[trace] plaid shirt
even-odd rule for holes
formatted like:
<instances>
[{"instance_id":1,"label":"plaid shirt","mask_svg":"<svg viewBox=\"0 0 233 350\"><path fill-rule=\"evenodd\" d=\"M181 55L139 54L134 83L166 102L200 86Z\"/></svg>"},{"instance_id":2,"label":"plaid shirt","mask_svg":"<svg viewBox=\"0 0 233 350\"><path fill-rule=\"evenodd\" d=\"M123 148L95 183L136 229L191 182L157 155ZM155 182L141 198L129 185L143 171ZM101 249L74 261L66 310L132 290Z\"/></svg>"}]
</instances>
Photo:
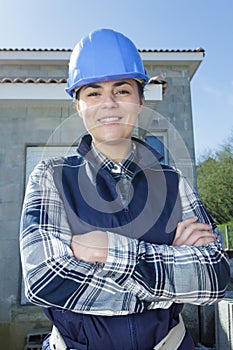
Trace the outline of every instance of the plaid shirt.
<instances>
[{"instance_id":1,"label":"plaid shirt","mask_svg":"<svg viewBox=\"0 0 233 350\"><path fill-rule=\"evenodd\" d=\"M116 178L124 177L124 176L130 180L132 180L132 179L134 175L134 165L133 161L135 157L136 151L136 147L135 143L132 143L132 149L130 153L121 162L117 163L104 156L101 152L99 152L97 148L92 143L92 151L95 157L98 164L102 167L106 169L110 172L111 172L112 176Z\"/></svg>"},{"instance_id":2,"label":"plaid shirt","mask_svg":"<svg viewBox=\"0 0 233 350\"><path fill-rule=\"evenodd\" d=\"M74 258L70 245L72 234L62 200L55 185L53 177L54 166L53 159L41 163L36 167L30 177L26 192L22 215L20 241L22 264L27 297L32 303L45 307L53 306L78 312L111 315L117 315L135 312L142 312L147 309L162 308L168 308L174 303L210 304L223 297L229 276L229 266L220 241L203 246L173 246L153 244L124 236L108 231L109 244L107 261L104 265L99 263L88 263ZM200 222L210 223L215 231L216 227L204 208L197 194L191 187L185 178L179 172L179 191L181 202L183 219L194 216L198 216ZM92 150L97 160L114 175L126 176L128 180L133 178L133 161L136 146L125 161L118 165L119 173L115 168L115 163L101 155L96 149ZM152 284L150 277L151 272L155 278ZM177 172L171 167L169 171Z\"/></svg>"}]
</instances>

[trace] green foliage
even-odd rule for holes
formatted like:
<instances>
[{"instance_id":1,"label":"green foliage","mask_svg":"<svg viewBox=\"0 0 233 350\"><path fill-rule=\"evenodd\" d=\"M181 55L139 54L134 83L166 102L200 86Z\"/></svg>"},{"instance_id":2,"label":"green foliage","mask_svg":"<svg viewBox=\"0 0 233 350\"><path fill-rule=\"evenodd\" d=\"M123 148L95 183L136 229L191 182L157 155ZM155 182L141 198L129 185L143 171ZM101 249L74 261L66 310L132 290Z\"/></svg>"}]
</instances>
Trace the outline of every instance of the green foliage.
<instances>
[{"instance_id":1,"label":"green foliage","mask_svg":"<svg viewBox=\"0 0 233 350\"><path fill-rule=\"evenodd\" d=\"M229 250L233 250L233 222L228 223L223 225L218 225L218 230L222 233L224 242L224 247Z\"/></svg>"},{"instance_id":2,"label":"green foliage","mask_svg":"<svg viewBox=\"0 0 233 350\"><path fill-rule=\"evenodd\" d=\"M233 220L233 135L228 142L222 148L214 154L209 155L201 160L197 167L197 185L199 194L205 206L217 223L222 224Z\"/></svg>"}]
</instances>

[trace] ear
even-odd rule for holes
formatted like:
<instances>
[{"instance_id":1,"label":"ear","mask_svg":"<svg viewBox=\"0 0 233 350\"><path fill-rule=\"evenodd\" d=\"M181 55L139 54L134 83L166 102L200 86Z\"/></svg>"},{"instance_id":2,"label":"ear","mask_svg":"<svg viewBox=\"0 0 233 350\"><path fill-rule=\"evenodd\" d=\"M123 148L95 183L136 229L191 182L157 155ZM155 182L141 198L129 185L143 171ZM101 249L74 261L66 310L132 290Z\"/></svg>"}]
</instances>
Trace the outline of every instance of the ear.
<instances>
[{"instance_id":1,"label":"ear","mask_svg":"<svg viewBox=\"0 0 233 350\"><path fill-rule=\"evenodd\" d=\"M76 110L81 118L83 118L80 106L80 101L79 100L75 100L75 106Z\"/></svg>"},{"instance_id":2,"label":"ear","mask_svg":"<svg viewBox=\"0 0 233 350\"><path fill-rule=\"evenodd\" d=\"M142 97L140 97L139 106L139 110L138 108L139 112L140 114L144 105L144 98Z\"/></svg>"}]
</instances>

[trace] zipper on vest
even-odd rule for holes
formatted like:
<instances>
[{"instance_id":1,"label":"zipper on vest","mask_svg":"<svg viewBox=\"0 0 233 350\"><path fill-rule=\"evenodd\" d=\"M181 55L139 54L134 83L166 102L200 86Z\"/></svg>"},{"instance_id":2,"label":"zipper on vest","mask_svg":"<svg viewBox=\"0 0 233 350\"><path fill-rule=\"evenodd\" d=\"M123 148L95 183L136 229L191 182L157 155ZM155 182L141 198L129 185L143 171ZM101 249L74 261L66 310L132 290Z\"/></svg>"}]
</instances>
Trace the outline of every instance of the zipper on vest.
<instances>
[{"instance_id":1,"label":"zipper on vest","mask_svg":"<svg viewBox=\"0 0 233 350\"><path fill-rule=\"evenodd\" d=\"M120 180L117 185L118 185L118 194L122 204L125 215L126 218L129 226L127 236L130 238L135 238L135 234L133 225L132 224L132 219L131 214L129 208L129 204L132 198L133 194L133 189L131 181L124 175L122 175Z\"/></svg>"},{"instance_id":2,"label":"zipper on vest","mask_svg":"<svg viewBox=\"0 0 233 350\"><path fill-rule=\"evenodd\" d=\"M128 319L130 334L132 350L138 350L137 334L136 327L135 319L134 314L130 314L132 315L128 315Z\"/></svg>"}]
</instances>

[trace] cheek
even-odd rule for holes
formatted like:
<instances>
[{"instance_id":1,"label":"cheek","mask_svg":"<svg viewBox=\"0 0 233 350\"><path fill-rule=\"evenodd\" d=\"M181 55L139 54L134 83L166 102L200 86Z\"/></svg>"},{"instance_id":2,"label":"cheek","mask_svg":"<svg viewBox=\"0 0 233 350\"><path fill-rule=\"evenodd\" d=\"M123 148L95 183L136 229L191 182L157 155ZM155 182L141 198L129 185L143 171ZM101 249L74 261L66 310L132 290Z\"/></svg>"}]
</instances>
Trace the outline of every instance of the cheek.
<instances>
[{"instance_id":1,"label":"cheek","mask_svg":"<svg viewBox=\"0 0 233 350\"><path fill-rule=\"evenodd\" d=\"M76 105L76 109L78 113L81 118L85 118L86 113L87 109L87 104L82 100L78 100Z\"/></svg>"},{"instance_id":2,"label":"cheek","mask_svg":"<svg viewBox=\"0 0 233 350\"><path fill-rule=\"evenodd\" d=\"M128 107L128 111L127 111L130 118L135 119L137 119L142 109L142 106L138 104L130 104Z\"/></svg>"},{"instance_id":3,"label":"cheek","mask_svg":"<svg viewBox=\"0 0 233 350\"><path fill-rule=\"evenodd\" d=\"M89 133L91 133L91 130L95 128L97 123L98 109L97 109L93 107L87 107L86 105L82 105L82 107L78 109L79 116L82 118L84 126Z\"/></svg>"}]
</instances>

